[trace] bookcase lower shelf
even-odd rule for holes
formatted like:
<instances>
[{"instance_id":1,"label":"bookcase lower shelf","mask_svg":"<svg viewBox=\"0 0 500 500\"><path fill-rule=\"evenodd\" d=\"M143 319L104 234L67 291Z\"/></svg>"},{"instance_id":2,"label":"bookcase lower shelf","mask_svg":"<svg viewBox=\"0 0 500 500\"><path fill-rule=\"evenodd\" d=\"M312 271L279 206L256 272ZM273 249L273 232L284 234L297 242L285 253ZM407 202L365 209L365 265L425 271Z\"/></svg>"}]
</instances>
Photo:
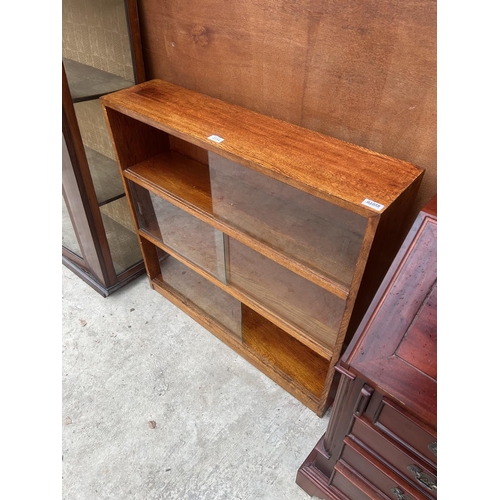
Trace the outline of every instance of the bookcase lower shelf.
<instances>
[{"instance_id":1,"label":"bookcase lower shelf","mask_svg":"<svg viewBox=\"0 0 500 500\"><path fill-rule=\"evenodd\" d=\"M328 373L329 361L316 353L252 309L238 301L171 256L164 254L161 263L161 274L152 279L152 288L170 301L281 386L292 393L296 398L309 407L318 407ZM315 366L315 370L311 371L310 366Z\"/></svg>"}]
</instances>

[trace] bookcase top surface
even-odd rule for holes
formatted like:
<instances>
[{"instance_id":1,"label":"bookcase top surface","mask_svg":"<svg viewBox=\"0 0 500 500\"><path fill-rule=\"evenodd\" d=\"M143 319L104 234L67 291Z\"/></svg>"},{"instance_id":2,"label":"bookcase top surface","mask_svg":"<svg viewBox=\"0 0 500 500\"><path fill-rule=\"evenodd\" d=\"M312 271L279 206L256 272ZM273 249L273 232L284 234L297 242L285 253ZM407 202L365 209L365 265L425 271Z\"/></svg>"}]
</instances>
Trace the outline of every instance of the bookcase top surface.
<instances>
[{"instance_id":1,"label":"bookcase top surface","mask_svg":"<svg viewBox=\"0 0 500 500\"><path fill-rule=\"evenodd\" d=\"M389 157L308 129L279 120L161 80L156 79L101 97L103 105L233 160L323 198L330 199L344 206L355 207L357 212L368 216L380 214L398 198L401 193L423 175L423 169L405 161Z\"/></svg>"}]
</instances>

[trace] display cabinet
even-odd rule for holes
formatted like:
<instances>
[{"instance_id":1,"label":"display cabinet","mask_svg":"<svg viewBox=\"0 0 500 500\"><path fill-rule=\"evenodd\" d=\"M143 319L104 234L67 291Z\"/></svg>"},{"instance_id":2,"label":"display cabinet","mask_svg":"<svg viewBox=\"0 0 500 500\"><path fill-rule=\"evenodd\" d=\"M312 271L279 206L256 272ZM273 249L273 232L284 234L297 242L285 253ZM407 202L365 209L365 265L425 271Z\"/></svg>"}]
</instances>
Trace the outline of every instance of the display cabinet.
<instances>
[{"instance_id":1,"label":"display cabinet","mask_svg":"<svg viewBox=\"0 0 500 500\"><path fill-rule=\"evenodd\" d=\"M317 498L328 500L378 500L383 499L406 500L434 500L437 495L437 200L435 197L420 213L349 346L337 365L340 381L327 430L298 471L297 482L305 491Z\"/></svg>"},{"instance_id":2,"label":"display cabinet","mask_svg":"<svg viewBox=\"0 0 500 500\"><path fill-rule=\"evenodd\" d=\"M62 130L63 134L62 175L62 262L105 297L144 272L144 265L123 186L99 100L102 95L131 86L144 80L136 0L63 0L62 7L63 32L62 47Z\"/></svg>"},{"instance_id":3,"label":"display cabinet","mask_svg":"<svg viewBox=\"0 0 500 500\"><path fill-rule=\"evenodd\" d=\"M354 331L408 229L407 218L423 175L423 169L159 80L155 80L101 97L151 285L314 411L322 416L334 393L334 367L345 342Z\"/></svg>"}]
</instances>

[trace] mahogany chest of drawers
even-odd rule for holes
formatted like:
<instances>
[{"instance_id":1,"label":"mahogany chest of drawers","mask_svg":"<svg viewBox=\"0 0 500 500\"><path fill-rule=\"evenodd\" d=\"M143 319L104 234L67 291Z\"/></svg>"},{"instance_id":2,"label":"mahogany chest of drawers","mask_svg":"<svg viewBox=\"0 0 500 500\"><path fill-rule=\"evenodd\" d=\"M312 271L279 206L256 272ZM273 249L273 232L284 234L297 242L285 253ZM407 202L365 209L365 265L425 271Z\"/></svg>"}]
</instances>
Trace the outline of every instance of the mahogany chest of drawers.
<instances>
[{"instance_id":1,"label":"mahogany chest of drawers","mask_svg":"<svg viewBox=\"0 0 500 500\"><path fill-rule=\"evenodd\" d=\"M305 491L322 499L362 500L371 499L423 500L437 498L437 362L436 358L437 276L437 201L435 197L420 213L391 267L348 348L336 366L339 385L326 432L298 471L297 482Z\"/></svg>"}]
</instances>

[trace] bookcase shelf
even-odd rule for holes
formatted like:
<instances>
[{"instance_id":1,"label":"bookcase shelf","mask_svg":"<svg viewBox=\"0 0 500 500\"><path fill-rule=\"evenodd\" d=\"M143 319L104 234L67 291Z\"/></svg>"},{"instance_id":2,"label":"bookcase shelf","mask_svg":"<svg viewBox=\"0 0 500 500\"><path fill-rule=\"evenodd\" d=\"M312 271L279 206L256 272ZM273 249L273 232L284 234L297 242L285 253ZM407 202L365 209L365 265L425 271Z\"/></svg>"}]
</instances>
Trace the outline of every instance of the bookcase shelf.
<instances>
[{"instance_id":1,"label":"bookcase shelf","mask_svg":"<svg viewBox=\"0 0 500 500\"><path fill-rule=\"evenodd\" d=\"M409 228L408 217L424 172L418 167L206 96L157 79L104 96L101 100L152 287L200 323L315 412L322 416L335 395L334 365L353 334Z\"/></svg>"},{"instance_id":2,"label":"bookcase shelf","mask_svg":"<svg viewBox=\"0 0 500 500\"><path fill-rule=\"evenodd\" d=\"M268 205L266 210L258 209L262 218L236 207L237 202L226 202L234 207L234 211L247 219L246 227L251 229L242 229L228 221L226 217L217 214L221 209L214 208L212 193L212 170L206 165L170 150L131 167L122 172L125 178L162 198L166 199L213 226L287 266L294 268L295 272L324 287L345 300L348 296L349 288L341 279L336 281L318 271L318 264L309 266L301 260L291 259L281 249L280 242L292 242L292 246L299 246L302 254L309 252L309 261L326 262L330 265L337 260L332 255L335 251L333 238L328 242L324 234L349 233L351 246L360 245L362 239L360 235L352 231L347 231L328 224L328 219L321 217L323 233L316 229L315 234L315 241L320 241L323 246L331 245L327 252L320 252L303 238L294 240L290 234L283 235L276 223L271 227L264 217L271 218L276 214L275 208ZM302 227L311 233L310 215ZM263 237L257 238L251 235L260 232L266 233L268 244ZM342 266L338 266L339 274L343 276L349 273ZM258 194L254 204L258 206L263 195ZM236 200L243 200L233 192L232 197ZM353 267L352 251L350 256L350 267Z\"/></svg>"}]
</instances>

